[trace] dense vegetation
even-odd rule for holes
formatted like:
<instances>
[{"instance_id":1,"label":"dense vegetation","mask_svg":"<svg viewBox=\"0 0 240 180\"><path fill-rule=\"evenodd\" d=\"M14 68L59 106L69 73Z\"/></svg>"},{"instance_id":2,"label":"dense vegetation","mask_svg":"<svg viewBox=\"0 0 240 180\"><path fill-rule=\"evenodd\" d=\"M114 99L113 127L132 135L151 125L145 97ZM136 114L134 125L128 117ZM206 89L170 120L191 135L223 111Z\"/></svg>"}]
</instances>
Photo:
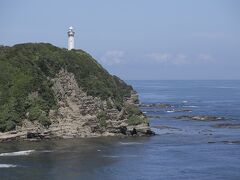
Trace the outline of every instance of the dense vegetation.
<instances>
[{"instance_id":1,"label":"dense vegetation","mask_svg":"<svg viewBox=\"0 0 240 180\"><path fill-rule=\"evenodd\" d=\"M54 109L56 105L56 100L53 93L50 78L54 78L57 73L63 68L74 74L79 85L86 91L88 95L96 96L102 99L107 99L111 97L118 108L121 108L124 97L130 96L131 86L126 85L122 80L115 76L111 76L101 65L88 54L81 50L73 50L69 51L54 46L50 44L42 43L29 43L25 44L20 44L12 47L0 46L0 131L4 132L13 129L16 125L21 123L22 119L27 118L32 121L37 120L45 126L49 126L48 113L50 109Z\"/></svg>"},{"instance_id":2,"label":"dense vegetation","mask_svg":"<svg viewBox=\"0 0 240 180\"><path fill-rule=\"evenodd\" d=\"M130 125L136 125L144 123L147 123L148 122L146 118L147 117L142 116L141 117L142 113L139 108L136 108L138 107L131 105L127 105L129 106L126 106L127 113L128 115L128 119L127 123Z\"/></svg>"}]
</instances>

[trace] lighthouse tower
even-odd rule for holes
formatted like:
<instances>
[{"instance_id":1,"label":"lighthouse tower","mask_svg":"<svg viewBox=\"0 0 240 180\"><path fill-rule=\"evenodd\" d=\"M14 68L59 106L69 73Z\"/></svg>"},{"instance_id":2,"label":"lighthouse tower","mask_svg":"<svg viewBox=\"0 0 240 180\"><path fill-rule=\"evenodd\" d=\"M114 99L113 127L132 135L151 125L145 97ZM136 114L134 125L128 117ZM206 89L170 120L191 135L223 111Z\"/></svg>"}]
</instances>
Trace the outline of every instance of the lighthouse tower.
<instances>
[{"instance_id":1,"label":"lighthouse tower","mask_svg":"<svg viewBox=\"0 0 240 180\"><path fill-rule=\"evenodd\" d=\"M74 49L74 37L75 31L74 33L73 28L71 25L68 30L68 50Z\"/></svg>"}]
</instances>

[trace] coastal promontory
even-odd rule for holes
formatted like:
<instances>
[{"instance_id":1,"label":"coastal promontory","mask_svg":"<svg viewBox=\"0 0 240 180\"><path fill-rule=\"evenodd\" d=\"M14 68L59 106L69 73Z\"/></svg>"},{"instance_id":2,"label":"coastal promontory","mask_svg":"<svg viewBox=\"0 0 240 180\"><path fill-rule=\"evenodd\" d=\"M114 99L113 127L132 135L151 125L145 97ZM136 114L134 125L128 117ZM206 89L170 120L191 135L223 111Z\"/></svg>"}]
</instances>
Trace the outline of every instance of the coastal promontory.
<instances>
[{"instance_id":1,"label":"coastal promontory","mask_svg":"<svg viewBox=\"0 0 240 180\"><path fill-rule=\"evenodd\" d=\"M87 53L81 50L69 50L57 47L47 43L27 43L15 45L11 47L5 46L0 46L0 141L12 139L42 139L58 137L60 138L87 137L126 135L147 135L152 134L148 124L148 120L138 107L138 96L132 87L116 76L111 75L91 56Z\"/></svg>"}]
</instances>

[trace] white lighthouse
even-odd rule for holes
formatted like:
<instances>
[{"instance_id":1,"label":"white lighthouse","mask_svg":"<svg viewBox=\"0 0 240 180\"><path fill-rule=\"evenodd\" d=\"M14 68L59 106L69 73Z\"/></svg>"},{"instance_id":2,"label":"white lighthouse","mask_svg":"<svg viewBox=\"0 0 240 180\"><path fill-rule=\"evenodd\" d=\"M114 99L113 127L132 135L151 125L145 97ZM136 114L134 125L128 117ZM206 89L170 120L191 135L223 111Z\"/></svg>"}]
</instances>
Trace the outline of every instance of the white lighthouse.
<instances>
[{"instance_id":1,"label":"white lighthouse","mask_svg":"<svg viewBox=\"0 0 240 180\"><path fill-rule=\"evenodd\" d=\"M75 31L74 33L73 28L71 25L68 30L68 50L74 49L74 37Z\"/></svg>"}]
</instances>

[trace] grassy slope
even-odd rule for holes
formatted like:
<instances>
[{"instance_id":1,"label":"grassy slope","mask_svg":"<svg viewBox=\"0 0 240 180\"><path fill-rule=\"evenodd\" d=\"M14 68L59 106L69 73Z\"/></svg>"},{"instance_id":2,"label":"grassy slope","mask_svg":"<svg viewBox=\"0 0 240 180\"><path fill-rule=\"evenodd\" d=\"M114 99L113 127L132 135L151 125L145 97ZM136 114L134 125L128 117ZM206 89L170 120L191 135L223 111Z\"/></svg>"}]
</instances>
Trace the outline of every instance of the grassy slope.
<instances>
[{"instance_id":1,"label":"grassy slope","mask_svg":"<svg viewBox=\"0 0 240 180\"><path fill-rule=\"evenodd\" d=\"M70 72L74 73L76 79L79 85L90 95L99 97L103 99L110 97L114 100L115 104L120 108L124 97L129 96L132 87L127 85L116 76L112 76L95 60L88 54L81 50L75 50L69 51L54 46L50 44L42 43L29 43L25 44L21 44L10 47L1 46L0 49L0 131L4 132L15 128L16 124L20 124L22 119L25 118L27 112L29 112L28 116L30 120L37 120L46 126L50 123L47 118L49 110L55 108L56 102L52 89L51 90L52 84L47 77L54 78L61 68L67 69ZM38 96L34 95L34 92L38 92Z\"/></svg>"}]
</instances>

